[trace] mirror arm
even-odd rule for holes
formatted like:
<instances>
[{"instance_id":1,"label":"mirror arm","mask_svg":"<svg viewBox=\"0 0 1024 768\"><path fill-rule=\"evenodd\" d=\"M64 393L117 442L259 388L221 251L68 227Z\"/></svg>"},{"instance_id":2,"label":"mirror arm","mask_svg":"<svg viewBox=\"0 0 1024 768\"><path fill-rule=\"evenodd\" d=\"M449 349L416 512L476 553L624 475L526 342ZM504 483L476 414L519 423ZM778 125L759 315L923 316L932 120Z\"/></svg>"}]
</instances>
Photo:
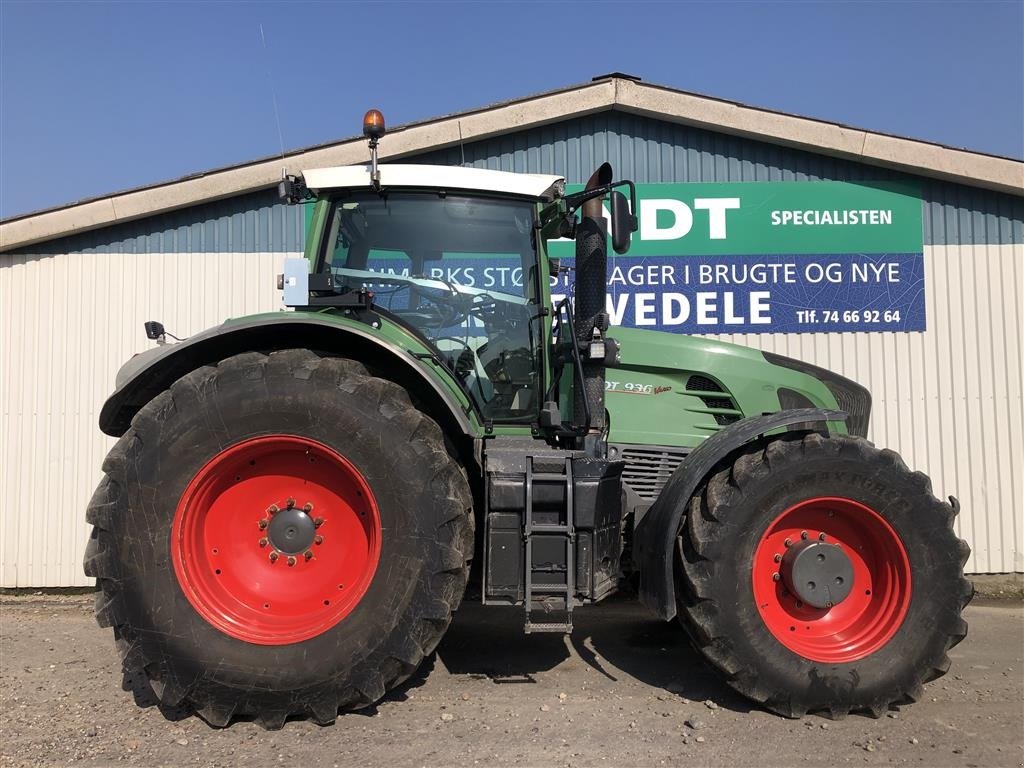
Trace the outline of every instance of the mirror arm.
<instances>
[{"instance_id":1,"label":"mirror arm","mask_svg":"<svg viewBox=\"0 0 1024 768\"><path fill-rule=\"evenodd\" d=\"M602 197L618 187L625 186L629 187L630 207L632 214L631 231L638 231L638 219L636 213L637 208L636 191L634 182L630 180L622 180L600 186L591 190L586 190L568 195L564 198L566 203L566 215L571 216L586 202L598 197Z\"/></svg>"}]
</instances>

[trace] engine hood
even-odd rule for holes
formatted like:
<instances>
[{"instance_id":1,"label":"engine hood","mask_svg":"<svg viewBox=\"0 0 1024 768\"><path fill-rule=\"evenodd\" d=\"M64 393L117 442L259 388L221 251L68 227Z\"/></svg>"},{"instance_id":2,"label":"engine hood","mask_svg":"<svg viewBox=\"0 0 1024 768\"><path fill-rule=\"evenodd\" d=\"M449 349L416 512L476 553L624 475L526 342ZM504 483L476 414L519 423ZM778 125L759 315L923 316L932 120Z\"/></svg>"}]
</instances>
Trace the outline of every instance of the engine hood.
<instances>
[{"instance_id":1,"label":"engine hood","mask_svg":"<svg viewBox=\"0 0 1024 768\"><path fill-rule=\"evenodd\" d=\"M762 364L766 361L760 351L739 345L688 335L621 327L616 327L608 333L621 342L622 348L621 358L623 366L634 367L701 370L706 366L720 366L730 361L734 364Z\"/></svg>"},{"instance_id":2,"label":"engine hood","mask_svg":"<svg viewBox=\"0 0 1024 768\"><path fill-rule=\"evenodd\" d=\"M812 366L805 369L770 362L760 350L695 336L617 327L608 332L621 343L620 364L607 370L606 405L610 418L609 441L634 444L694 447L712 434L743 418L799 407L839 409L837 399L825 381L812 373Z\"/></svg>"}]
</instances>

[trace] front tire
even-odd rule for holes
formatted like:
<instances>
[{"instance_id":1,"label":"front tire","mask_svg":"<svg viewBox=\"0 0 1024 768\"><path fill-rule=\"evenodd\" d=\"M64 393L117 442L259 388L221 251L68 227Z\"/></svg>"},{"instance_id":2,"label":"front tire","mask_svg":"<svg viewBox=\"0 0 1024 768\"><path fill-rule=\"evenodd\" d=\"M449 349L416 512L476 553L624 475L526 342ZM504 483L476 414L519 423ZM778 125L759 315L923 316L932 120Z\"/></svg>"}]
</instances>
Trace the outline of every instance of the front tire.
<instances>
[{"instance_id":1,"label":"front tire","mask_svg":"<svg viewBox=\"0 0 1024 768\"><path fill-rule=\"evenodd\" d=\"M349 360L320 357L306 350L241 354L186 375L142 409L104 462L105 475L86 514L94 528L86 552L85 573L97 577L97 620L113 628L126 668L144 672L164 706L189 705L211 724L222 726L239 716L252 716L266 728L279 728L289 716L307 716L322 724L333 721L339 710L369 706L410 675L439 642L464 591L473 544L472 501L464 470L446 448L439 426L413 406L404 390Z\"/></svg>"},{"instance_id":2,"label":"front tire","mask_svg":"<svg viewBox=\"0 0 1024 768\"><path fill-rule=\"evenodd\" d=\"M953 533L954 508L932 496L927 476L909 471L898 455L851 436L784 436L748 448L714 473L689 504L677 558L678 615L699 650L739 693L786 717L798 717L809 711L826 711L833 717L860 710L878 717L892 705L921 697L923 683L942 675L950 666L947 651L965 637L967 626L960 616L973 591L962 570L970 549ZM824 576L835 591L822 595Z\"/></svg>"}]
</instances>

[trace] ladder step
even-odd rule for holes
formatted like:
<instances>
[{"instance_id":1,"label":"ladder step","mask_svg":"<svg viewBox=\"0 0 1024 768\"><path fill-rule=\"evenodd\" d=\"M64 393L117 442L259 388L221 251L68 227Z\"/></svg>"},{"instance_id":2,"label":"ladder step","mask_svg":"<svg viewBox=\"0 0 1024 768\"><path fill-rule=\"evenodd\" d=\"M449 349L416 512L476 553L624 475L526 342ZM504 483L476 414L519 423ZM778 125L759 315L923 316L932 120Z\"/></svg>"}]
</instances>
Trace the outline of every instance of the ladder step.
<instances>
[{"instance_id":1,"label":"ladder step","mask_svg":"<svg viewBox=\"0 0 1024 768\"><path fill-rule=\"evenodd\" d=\"M566 480L566 475L558 473L532 473L532 478L534 482L559 482L564 483Z\"/></svg>"},{"instance_id":2,"label":"ladder step","mask_svg":"<svg viewBox=\"0 0 1024 768\"><path fill-rule=\"evenodd\" d=\"M564 474L553 472L533 472L533 458L528 459L526 470L526 501L524 515L525 592L524 596L525 618L524 632L568 633L572 631L572 610L575 591L574 571L573 478L571 458L566 457ZM564 523L534 523L533 492L538 483L557 484L565 488L562 508L555 520L564 519ZM540 542L550 545L553 539L564 544L565 563L546 562L534 563L534 545ZM532 622L530 614L535 611L547 614L555 613L561 621ZM562 583L534 582L536 576L543 578L558 578ZM548 558L552 556L548 550L544 550Z\"/></svg>"},{"instance_id":3,"label":"ladder step","mask_svg":"<svg viewBox=\"0 0 1024 768\"><path fill-rule=\"evenodd\" d=\"M564 583L560 584L540 584L534 583L531 590L533 594L551 594L564 595L568 593L568 585Z\"/></svg>"},{"instance_id":4,"label":"ladder step","mask_svg":"<svg viewBox=\"0 0 1024 768\"><path fill-rule=\"evenodd\" d=\"M528 613L534 615L542 613L546 616L556 613L571 613L571 607L567 608L566 591L564 588L556 592L549 592L542 595L535 596L528 605ZM572 600L567 603L571 606Z\"/></svg>"},{"instance_id":5,"label":"ladder step","mask_svg":"<svg viewBox=\"0 0 1024 768\"><path fill-rule=\"evenodd\" d=\"M525 625L524 629L527 634L534 632L539 633L560 633L567 634L572 632L572 623L537 623L528 621Z\"/></svg>"}]
</instances>

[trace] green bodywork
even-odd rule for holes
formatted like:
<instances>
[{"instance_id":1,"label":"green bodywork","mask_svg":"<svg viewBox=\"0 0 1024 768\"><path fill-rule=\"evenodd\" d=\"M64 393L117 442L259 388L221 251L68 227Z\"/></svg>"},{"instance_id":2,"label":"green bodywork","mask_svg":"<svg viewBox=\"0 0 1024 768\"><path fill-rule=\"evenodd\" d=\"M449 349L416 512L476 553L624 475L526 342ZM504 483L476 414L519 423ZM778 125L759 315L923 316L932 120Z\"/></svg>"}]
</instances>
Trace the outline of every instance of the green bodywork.
<instances>
[{"instance_id":1,"label":"green bodywork","mask_svg":"<svg viewBox=\"0 0 1024 768\"><path fill-rule=\"evenodd\" d=\"M447 394L449 402L463 412L470 426L470 437L477 437L497 434L518 435L530 435L534 432L529 425L492 425L490 432L474 408L464 389L457 384L449 371L432 356L434 352L418 337L403 326L382 316L379 328L372 329L372 333L387 347L433 381ZM345 316L332 308L319 311L272 312L226 320L216 331L222 333L259 323L263 324L315 322L319 324L325 323L336 326L340 332L351 331L363 334L370 330L365 323Z\"/></svg>"},{"instance_id":2,"label":"green bodywork","mask_svg":"<svg viewBox=\"0 0 1024 768\"><path fill-rule=\"evenodd\" d=\"M610 332L622 345L621 365L607 370L606 407L609 414L609 441L618 443L694 447L722 427L716 422L715 414L742 418L781 410L777 389L786 388L802 394L816 407L838 409L836 399L821 381L809 375L771 364L757 350L704 338L617 327ZM687 389L687 382L695 374L715 381L723 392ZM736 408L709 408L699 395L720 400L731 399Z\"/></svg>"},{"instance_id":3,"label":"green bodywork","mask_svg":"<svg viewBox=\"0 0 1024 768\"><path fill-rule=\"evenodd\" d=\"M801 393L817 407L837 409L836 399L822 383L812 376L768 363L758 350L702 338L617 327L612 334L622 343L622 363L607 370L606 407L609 414L609 442L628 444L694 447L721 428L714 414L743 417L781 410L776 389L782 387ZM445 367L430 358L431 350L416 336L401 325L381 317L381 327L373 331L383 343L414 364L449 394L451 401L465 413L473 437L492 435L532 435L536 430L529 425L492 424L490 432L465 393ZM366 333L367 324L342 316L332 309L318 312L275 312L228 320L218 329L222 332L256 323L300 323L305 320L336 325L340 331L350 330ZM722 391L687 391L687 381L695 374L714 380ZM731 399L736 408L709 408L699 396ZM567 372L561 398L565 408L573 400Z\"/></svg>"}]
</instances>

